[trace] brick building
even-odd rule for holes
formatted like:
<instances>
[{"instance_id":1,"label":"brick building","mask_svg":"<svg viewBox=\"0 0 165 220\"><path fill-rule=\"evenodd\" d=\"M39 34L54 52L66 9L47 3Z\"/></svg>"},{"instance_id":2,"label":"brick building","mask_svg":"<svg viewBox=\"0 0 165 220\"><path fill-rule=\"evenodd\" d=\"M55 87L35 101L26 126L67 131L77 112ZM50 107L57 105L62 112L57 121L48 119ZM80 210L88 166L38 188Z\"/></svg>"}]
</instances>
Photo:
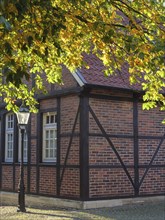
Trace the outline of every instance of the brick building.
<instances>
[{"instance_id":1,"label":"brick building","mask_svg":"<svg viewBox=\"0 0 165 220\"><path fill-rule=\"evenodd\" d=\"M165 126L160 122L164 119L165 114L157 109L146 111L142 111L142 103L140 87L136 86L129 87L128 80L127 70L123 68L123 75L118 74L112 77L106 77L101 73L103 66L100 61L93 56L86 56L86 60L91 68L87 69L83 68L73 74L69 73L64 67L63 74L63 86L54 85L49 87L49 95L42 95L38 96L39 106L39 112L31 115L25 139L24 157L26 194L41 195L56 198L64 198L83 201L87 201L118 198L124 198L153 195L163 195L165 192L165 140ZM19 173L20 149L20 135L17 127L16 116L11 112L6 111L1 103L0 116L0 191L17 192Z\"/></svg>"}]
</instances>

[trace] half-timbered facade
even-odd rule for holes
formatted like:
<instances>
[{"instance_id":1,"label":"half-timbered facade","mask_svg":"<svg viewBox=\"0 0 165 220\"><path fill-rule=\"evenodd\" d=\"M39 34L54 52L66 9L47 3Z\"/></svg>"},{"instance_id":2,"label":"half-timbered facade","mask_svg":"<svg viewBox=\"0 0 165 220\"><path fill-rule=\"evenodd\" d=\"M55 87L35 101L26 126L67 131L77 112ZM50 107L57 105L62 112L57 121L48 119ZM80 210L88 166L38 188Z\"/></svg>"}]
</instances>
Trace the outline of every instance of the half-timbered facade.
<instances>
[{"instance_id":1,"label":"half-timbered facade","mask_svg":"<svg viewBox=\"0 0 165 220\"><path fill-rule=\"evenodd\" d=\"M106 77L101 73L103 66L94 56L86 57L91 69L81 69L73 74L64 69L63 76L64 86L59 86L53 85L49 90L49 95L38 96L39 106L39 112L31 115L25 139L24 157L26 194L41 195L56 198L65 198L85 201L105 199L133 197L153 195L163 195L165 192L165 126L161 123L165 116L164 112L155 109L148 111L142 111L142 104L141 93L139 87L129 87L126 73L122 78L119 74L113 77ZM19 173L20 149L20 135L18 129L15 115L11 112L7 112L2 103L0 113L0 191L17 192Z\"/></svg>"}]
</instances>

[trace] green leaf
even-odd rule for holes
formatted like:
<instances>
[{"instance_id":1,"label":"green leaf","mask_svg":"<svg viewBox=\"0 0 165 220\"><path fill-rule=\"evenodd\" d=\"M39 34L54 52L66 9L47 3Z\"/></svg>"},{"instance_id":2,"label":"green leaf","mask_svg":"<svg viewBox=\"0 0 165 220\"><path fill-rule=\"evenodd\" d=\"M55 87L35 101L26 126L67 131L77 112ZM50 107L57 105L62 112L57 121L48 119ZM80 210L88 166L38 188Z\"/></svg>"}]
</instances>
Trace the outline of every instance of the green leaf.
<instances>
[{"instance_id":1,"label":"green leaf","mask_svg":"<svg viewBox=\"0 0 165 220\"><path fill-rule=\"evenodd\" d=\"M6 18L1 15L0 18L0 23L2 23L5 27L7 31L11 31L11 24L5 19Z\"/></svg>"},{"instance_id":2,"label":"green leaf","mask_svg":"<svg viewBox=\"0 0 165 220\"><path fill-rule=\"evenodd\" d=\"M6 41L4 45L6 53L10 56L12 55L12 49L11 45L7 42Z\"/></svg>"}]
</instances>

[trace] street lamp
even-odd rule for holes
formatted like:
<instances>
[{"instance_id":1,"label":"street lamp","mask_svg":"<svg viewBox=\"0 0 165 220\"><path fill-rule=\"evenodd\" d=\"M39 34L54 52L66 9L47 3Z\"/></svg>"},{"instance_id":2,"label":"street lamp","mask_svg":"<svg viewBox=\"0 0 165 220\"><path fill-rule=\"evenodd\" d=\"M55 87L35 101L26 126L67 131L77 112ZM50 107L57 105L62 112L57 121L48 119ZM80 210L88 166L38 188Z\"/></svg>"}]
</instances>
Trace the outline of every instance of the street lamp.
<instances>
[{"instance_id":1,"label":"street lamp","mask_svg":"<svg viewBox=\"0 0 165 220\"><path fill-rule=\"evenodd\" d=\"M25 205L25 194L24 177L24 166L23 162L24 156L24 135L26 127L26 126L28 123L29 118L30 114L28 109L22 104L19 110L20 111L16 113L17 116L18 126L21 132L21 153L20 170L20 176L18 188L18 212L26 212Z\"/></svg>"}]
</instances>

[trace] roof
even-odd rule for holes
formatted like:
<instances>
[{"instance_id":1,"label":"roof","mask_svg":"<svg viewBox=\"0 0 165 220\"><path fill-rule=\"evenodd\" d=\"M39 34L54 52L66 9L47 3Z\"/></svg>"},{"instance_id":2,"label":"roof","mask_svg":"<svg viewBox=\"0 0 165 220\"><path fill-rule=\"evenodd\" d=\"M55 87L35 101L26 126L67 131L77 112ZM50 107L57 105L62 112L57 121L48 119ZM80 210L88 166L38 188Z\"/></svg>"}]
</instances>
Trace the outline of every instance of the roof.
<instances>
[{"instance_id":1,"label":"roof","mask_svg":"<svg viewBox=\"0 0 165 220\"><path fill-rule=\"evenodd\" d=\"M77 70L76 75L76 77L75 77L80 86L85 85L91 85L107 87L116 88L126 89L136 91L141 91L141 86L137 84L133 85L130 85L129 80L128 65L124 65L122 68L122 72L121 74L118 70L115 75L105 76L104 72L103 72L105 68L102 62L99 58L92 54L87 55L86 53L83 60L86 62L89 67L89 69L82 67L83 68Z\"/></svg>"}]
</instances>

